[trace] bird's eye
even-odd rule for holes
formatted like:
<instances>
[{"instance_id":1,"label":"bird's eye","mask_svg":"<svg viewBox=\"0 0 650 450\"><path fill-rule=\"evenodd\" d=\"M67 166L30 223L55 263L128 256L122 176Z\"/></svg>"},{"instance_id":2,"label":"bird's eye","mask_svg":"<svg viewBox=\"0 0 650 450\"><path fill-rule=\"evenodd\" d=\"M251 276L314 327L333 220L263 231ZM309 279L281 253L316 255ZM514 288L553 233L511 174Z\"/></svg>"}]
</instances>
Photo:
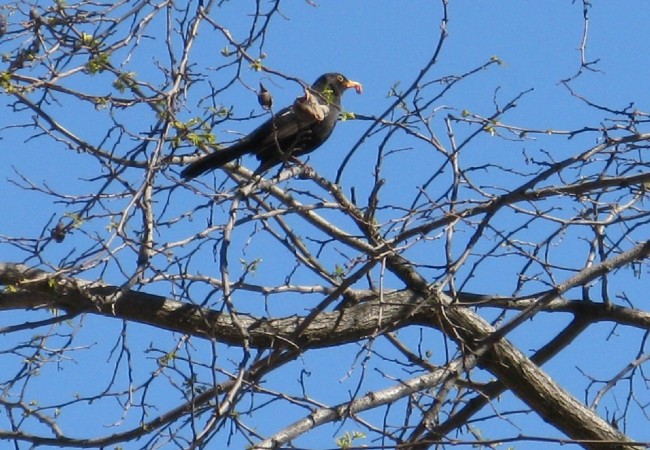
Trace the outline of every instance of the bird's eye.
<instances>
[{"instance_id":1,"label":"bird's eye","mask_svg":"<svg viewBox=\"0 0 650 450\"><path fill-rule=\"evenodd\" d=\"M344 77L342 75L338 75L337 77L337 81L341 83L344 81Z\"/></svg>"}]
</instances>

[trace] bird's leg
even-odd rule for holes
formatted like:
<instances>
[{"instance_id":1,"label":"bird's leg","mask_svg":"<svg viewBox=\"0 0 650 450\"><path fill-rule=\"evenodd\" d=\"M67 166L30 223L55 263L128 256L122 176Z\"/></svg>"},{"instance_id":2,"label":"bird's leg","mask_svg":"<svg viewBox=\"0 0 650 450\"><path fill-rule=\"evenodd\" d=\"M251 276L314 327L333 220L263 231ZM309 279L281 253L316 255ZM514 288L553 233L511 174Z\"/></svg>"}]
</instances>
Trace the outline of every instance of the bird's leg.
<instances>
[{"instance_id":1,"label":"bird's leg","mask_svg":"<svg viewBox=\"0 0 650 450\"><path fill-rule=\"evenodd\" d=\"M301 162L295 155L301 154L301 150L305 147L305 142L312 138L311 137L312 131L309 129L297 133L292 142L283 149L276 140L275 151L276 151L277 161L283 162L283 165L290 163Z\"/></svg>"},{"instance_id":2,"label":"bird's leg","mask_svg":"<svg viewBox=\"0 0 650 450\"><path fill-rule=\"evenodd\" d=\"M302 170L298 177L300 179L304 180L313 178L315 172L313 168L305 162L298 160L297 160Z\"/></svg>"}]
</instances>

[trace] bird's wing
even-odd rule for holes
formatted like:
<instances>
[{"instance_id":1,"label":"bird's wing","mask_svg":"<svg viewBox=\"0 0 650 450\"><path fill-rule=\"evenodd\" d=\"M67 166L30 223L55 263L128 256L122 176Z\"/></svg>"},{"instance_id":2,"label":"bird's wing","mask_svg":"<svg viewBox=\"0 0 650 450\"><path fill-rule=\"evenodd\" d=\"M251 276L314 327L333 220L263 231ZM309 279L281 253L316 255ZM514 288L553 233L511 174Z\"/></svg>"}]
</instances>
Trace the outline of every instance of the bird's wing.
<instances>
[{"instance_id":1,"label":"bird's wing","mask_svg":"<svg viewBox=\"0 0 650 450\"><path fill-rule=\"evenodd\" d=\"M267 122L250 135L250 143L259 160L270 163L274 161L279 161L292 154L299 155L313 147L314 131L323 122L310 115L296 113L293 107L289 107L276 114L273 119Z\"/></svg>"},{"instance_id":2,"label":"bird's wing","mask_svg":"<svg viewBox=\"0 0 650 450\"><path fill-rule=\"evenodd\" d=\"M281 111L272 118L257 129L250 135L250 141L254 146L256 150L260 151L272 145L277 145L276 142L282 147L282 143L293 141L299 133L309 128L315 121L315 119L310 120L300 117L294 111L292 106Z\"/></svg>"}]
</instances>

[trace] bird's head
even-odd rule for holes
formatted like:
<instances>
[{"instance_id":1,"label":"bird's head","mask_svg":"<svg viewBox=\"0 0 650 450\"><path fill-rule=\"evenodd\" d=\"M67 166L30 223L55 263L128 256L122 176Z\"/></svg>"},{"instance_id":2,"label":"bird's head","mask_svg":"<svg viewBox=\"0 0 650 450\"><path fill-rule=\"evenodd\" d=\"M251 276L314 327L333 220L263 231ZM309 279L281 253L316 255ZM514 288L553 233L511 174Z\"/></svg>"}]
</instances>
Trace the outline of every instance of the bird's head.
<instances>
[{"instance_id":1,"label":"bird's head","mask_svg":"<svg viewBox=\"0 0 650 450\"><path fill-rule=\"evenodd\" d=\"M351 80L350 80L340 73L328 73L319 77L312 86L312 90L323 95L329 103L339 104L342 96L346 89L353 87L358 94L362 94L362 87L361 83Z\"/></svg>"}]
</instances>

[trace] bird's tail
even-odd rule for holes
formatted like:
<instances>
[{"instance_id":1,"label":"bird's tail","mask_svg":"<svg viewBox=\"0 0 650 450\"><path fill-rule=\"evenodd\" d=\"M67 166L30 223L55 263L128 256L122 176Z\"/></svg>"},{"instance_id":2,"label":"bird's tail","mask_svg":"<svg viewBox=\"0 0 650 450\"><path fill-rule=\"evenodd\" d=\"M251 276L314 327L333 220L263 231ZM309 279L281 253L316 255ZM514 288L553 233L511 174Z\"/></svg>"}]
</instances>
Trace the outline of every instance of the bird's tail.
<instances>
[{"instance_id":1,"label":"bird's tail","mask_svg":"<svg viewBox=\"0 0 650 450\"><path fill-rule=\"evenodd\" d=\"M242 156L246 153L246 147L236 144L225 149L215 151L194 162L181 171L181 176L186 180L190 180L204 173L222 166Z\"/></svg>"}]
</instances>

